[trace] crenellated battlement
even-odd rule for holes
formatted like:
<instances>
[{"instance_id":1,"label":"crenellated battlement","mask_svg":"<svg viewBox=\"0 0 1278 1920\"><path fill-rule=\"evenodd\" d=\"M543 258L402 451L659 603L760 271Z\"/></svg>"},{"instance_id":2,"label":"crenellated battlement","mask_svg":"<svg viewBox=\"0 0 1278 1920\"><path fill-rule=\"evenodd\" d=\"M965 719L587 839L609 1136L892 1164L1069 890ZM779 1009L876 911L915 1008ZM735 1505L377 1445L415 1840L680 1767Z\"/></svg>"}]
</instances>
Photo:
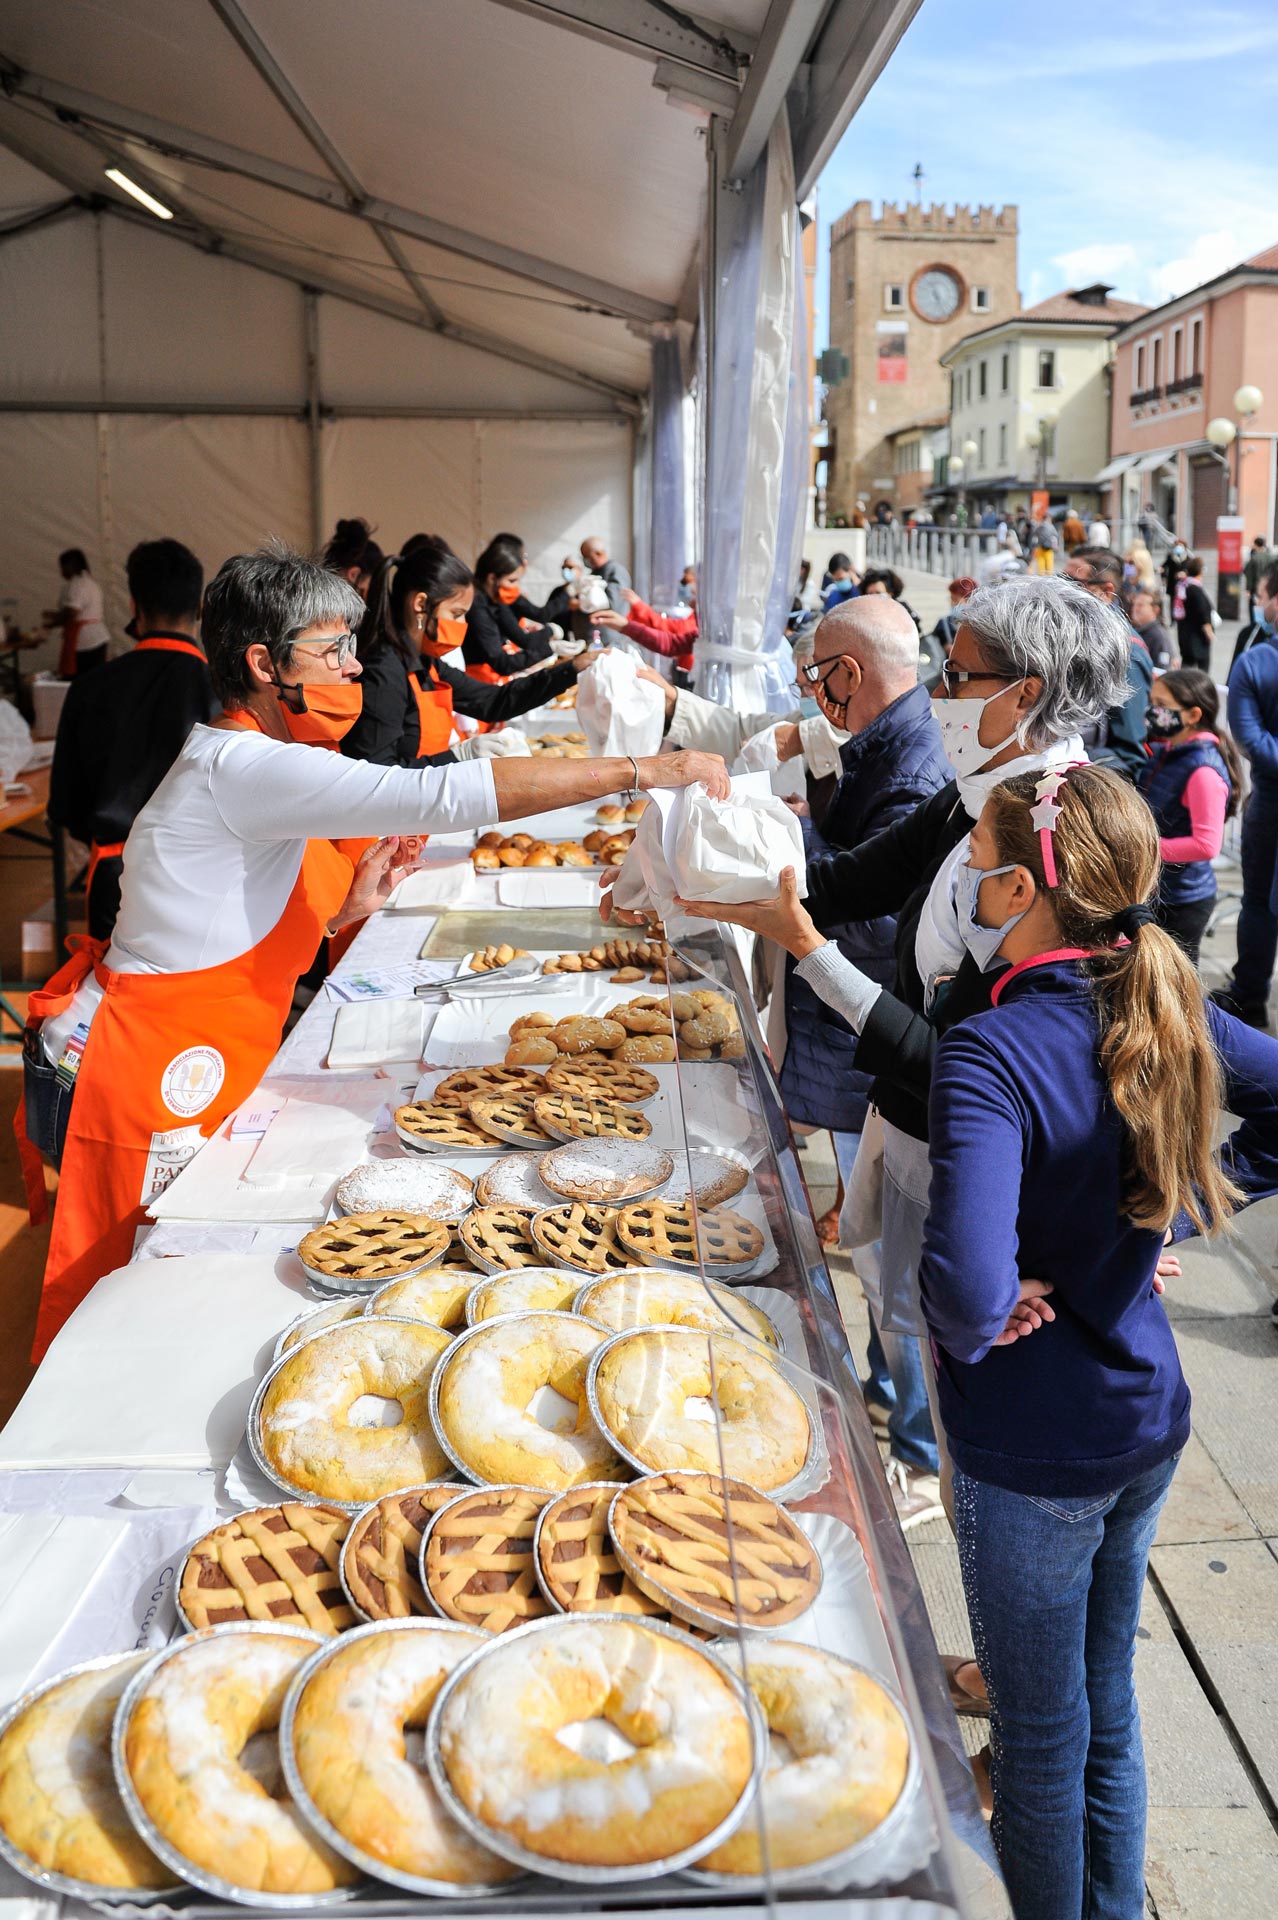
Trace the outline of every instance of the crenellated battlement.
<instances>
[{"instance_id":1,"label":"crenellated battlement","mask_svg":"<svg viewBox=\"0 0 1278 1920\"><path fill-rule=\"evenodd\" d=\"M880 233L932 234L949 236L1014 235L1018 232L1018 207L1012 203L996 209L992 204L973 208L962 203L949 208L942 202L926 206L913 202L899 204L884 202L877 216L870 200L857 201L833 224L831 239L836 242L855 230L873 230Z\"/></svg>"}]
</instances>

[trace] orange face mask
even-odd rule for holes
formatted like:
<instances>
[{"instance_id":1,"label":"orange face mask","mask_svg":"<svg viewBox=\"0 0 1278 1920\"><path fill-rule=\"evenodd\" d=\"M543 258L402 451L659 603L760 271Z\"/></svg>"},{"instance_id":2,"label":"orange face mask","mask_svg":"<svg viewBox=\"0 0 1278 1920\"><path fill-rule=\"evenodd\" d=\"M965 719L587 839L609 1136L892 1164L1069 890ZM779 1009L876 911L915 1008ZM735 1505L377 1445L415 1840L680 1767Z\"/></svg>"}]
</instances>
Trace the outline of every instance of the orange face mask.
<instances>
[{"instance_id":1,"label":"orange face mask","mask_svg":"<svg viewBox=\"0 0 1278 1920\"><path fill-rule=\"evenodd\" d=\"M503 583L498 586L498 599L508 605L512 605L520 598L522 590L521 585L517 582L512 583Z\"/></svg>"},{"instance_id":2,"label":"orange face mask","mask_svg":"<svg viewBox=\"0 0 1278 1920\"><path fill-rule=\"evenodd\" d=\"M440 614L436 620L436 633L434 637L424 636L421 650L432 657L440 657L461 647L467 632L467 623L465 619Z\"/></svg>"},{"instance_id":3,"label":"orange face mask","mask_svg":"<svg viewBox=\"0 0 1278 1920\"><path fill-rule=\"evenodd\" d=\"M359 718L362 710L362 690L358 680L344 680L336 683L276 683L287 729L293 739L299 743L327 746L335 749ZM295 699L302 701L300 711L291 703Z\"/></svg>"}]
</instances>

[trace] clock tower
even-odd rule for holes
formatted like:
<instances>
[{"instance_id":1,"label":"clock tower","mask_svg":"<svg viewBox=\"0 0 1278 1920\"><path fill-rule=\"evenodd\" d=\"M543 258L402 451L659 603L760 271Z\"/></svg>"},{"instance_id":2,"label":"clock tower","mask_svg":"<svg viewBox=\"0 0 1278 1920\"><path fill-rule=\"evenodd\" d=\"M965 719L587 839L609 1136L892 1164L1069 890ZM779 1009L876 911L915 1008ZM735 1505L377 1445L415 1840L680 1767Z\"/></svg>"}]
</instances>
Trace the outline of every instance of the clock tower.
<instances>
[{"instance_id":1,"label":"clock tower","mask_svg":"<svg viewBox=\"0 0 1278 1920\"><path fill-rule=\"evenodd\" d=\"M963 335L1013 316L1021 309L1017 283L1017 207L884 206L879 216L862 200L833 224L830 243L829 342L849 360L848 378L825 395L830 444L827 459L827 514L849 520L859 499L872 511L879 500L899 508L898 457L889 437L914 424L926 430L943 425L949 413L949 378L939 359Z\"/></svg>"}]
</instances>

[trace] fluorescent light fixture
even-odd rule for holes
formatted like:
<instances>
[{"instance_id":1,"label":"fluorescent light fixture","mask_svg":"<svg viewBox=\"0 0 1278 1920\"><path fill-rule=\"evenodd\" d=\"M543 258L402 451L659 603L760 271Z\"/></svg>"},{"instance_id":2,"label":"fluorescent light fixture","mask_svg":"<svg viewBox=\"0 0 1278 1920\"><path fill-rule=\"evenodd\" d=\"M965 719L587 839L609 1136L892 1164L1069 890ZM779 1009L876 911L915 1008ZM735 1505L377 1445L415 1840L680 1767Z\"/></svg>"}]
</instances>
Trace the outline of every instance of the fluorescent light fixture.
<instances>
[{"instance_id":1,"label":"fluorescent light fixture","mask_svg":"<svg viewBox=\"0 0 1278 1920\"><path fill-rule=\"evenodd\" d=\"M174 213L131 179L118 167L110 167L105 170L107 178L161 220L172 220Z\"/></svg>"}]
</instances>

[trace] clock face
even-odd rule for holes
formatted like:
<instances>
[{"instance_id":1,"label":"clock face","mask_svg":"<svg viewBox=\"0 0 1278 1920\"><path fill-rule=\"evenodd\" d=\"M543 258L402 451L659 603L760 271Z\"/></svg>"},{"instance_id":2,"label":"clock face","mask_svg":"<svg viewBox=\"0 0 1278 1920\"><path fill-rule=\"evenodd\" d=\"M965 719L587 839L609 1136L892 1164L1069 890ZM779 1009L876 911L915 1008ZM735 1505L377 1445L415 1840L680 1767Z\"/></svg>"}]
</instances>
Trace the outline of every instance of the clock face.
<instances>
[{"instance_id":1,"label":"clock face","mask_svg":"<svg viewBox=\"0 0 1278 1920\"><path fill-rule=\"evenodd\" d=\"M960 304L961 290L957 277L946 269L934 266L922 272L915 281L912 290L912 301L920 317L932 322L942 322L953 316Z\"/></svg>"}]
</instances>

